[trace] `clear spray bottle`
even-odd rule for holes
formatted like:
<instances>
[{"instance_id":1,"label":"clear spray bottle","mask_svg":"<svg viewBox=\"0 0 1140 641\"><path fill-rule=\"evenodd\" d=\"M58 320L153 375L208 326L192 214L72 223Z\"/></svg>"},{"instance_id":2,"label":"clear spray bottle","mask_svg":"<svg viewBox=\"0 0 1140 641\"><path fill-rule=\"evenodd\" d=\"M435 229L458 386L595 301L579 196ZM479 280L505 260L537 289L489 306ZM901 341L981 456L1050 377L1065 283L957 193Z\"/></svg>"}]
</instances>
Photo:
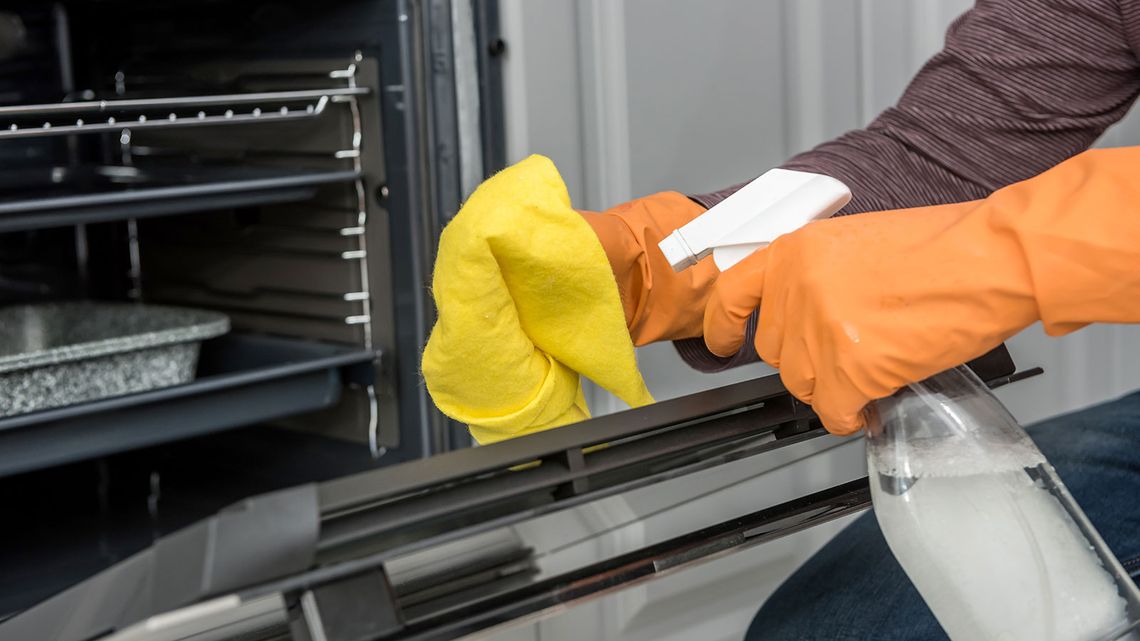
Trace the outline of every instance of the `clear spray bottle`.
<instances>
[{"instance_id":1,"label":"clear spray bottle","mask_svg":"<svg viewBox=\"0 0 1140 641\"><path fill-rule=\"evenodd\" d=\"M904 388L891 397L873 403L868 412L867 455L874 512L890 548L950 638L956 641L994 639L1014 641L1094 641L1137 638L1134 629L1140 625L1140 593L1032 440L982 382L967 367L958 367Z\"/></svg>"},{"instance_id":2,"label":"clear spray bottle","mask_svg":"<svg viewBox=\"0 0 1140 641\"><path fill-rule=\"evenodd\" d=\"M910 386L868 407L867 454L873 505L880 527L895 556L952 641L1103 641L1140 638L1140 593L1026 432L974 374L964 365ZM662 241L659 248L678 272L710 254L721 271L777 238L809 222L831 216L851 199L848 188L831 177L774 168Z\"/></svg>"}]
</instances>

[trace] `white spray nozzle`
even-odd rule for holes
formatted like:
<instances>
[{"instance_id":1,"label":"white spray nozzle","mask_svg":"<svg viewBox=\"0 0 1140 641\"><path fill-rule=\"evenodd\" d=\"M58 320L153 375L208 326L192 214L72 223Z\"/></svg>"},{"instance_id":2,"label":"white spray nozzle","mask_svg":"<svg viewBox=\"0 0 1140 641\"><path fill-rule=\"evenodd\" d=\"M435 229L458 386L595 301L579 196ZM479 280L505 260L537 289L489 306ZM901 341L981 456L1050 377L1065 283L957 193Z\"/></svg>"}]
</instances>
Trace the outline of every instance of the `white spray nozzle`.
<instances>
[{"instance_id":1,"label":"white spray nozzle","mask_svg":"<svg viewBox=\"0 0 1140 641\"><path fill-rule=\"evenodd\" d=\"M772 169L748 184L697 218L675 231L659 243L659 248L675 271L681 271L712 253L716 266L723 271L780 236L795 230L812 221L829 217L841 209L851 199L851 192L842 182L824 175L782 169Z\"/></svg>"}]
</instances>

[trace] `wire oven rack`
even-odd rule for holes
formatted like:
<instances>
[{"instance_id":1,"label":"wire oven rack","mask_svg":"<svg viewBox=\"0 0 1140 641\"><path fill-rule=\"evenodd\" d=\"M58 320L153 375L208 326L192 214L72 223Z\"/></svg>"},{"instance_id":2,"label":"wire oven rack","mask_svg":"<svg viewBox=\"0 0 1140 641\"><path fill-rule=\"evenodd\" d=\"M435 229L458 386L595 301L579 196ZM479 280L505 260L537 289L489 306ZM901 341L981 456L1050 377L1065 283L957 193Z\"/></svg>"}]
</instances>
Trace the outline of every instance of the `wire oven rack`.
<instances>
[{"instance_id":1,"label":"wire oven rack","mask_svg":"<svg viewBox=\"0 0 1140 641\"><path fill-rule=\"evenodd\" d=\"M324 89L152 98L95 100L26 105L0 106L0 140L7 139L112 132L124 129L146 129L279 122L317 118L324 112L330 101L369 93L368 87L350 86Z\"/></svg>"}]
</instances>

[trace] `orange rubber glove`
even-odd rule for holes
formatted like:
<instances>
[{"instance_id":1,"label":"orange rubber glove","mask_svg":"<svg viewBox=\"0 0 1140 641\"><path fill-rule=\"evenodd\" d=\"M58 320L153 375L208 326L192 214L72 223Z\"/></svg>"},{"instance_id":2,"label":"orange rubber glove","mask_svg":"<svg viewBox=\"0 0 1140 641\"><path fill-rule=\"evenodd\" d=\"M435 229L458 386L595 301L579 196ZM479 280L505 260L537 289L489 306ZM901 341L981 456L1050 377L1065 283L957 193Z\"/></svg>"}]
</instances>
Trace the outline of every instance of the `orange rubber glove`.
<instances>
[{"instance_id":1,"label":"orange rubber glove","mask_svg":"<svg viewBox=\"0 0 1140 641\"><path fill-rule=\"evenodd\" d=\"M999 190L983 201L851 216L813 223L781 238L721 275L707 306L704 323L706 345L716 354L732 354L741 346L745 319L760 306L756 347L760 357L778 369L789 392L811 404L829 431L846 435L863 427L862 409L869 402L984 353L1039 319L1050 335L1062 335L1094 322L1140 322L1140 147L1085 152L1034 178Z\"/></svg>"},{"instance_id":2,"label":"orange rubber glove","mask_svg":"<svg viewBox=\"0 0 1140 641\"><path fill-rule=\"evenodd\" d=\"M656 246L660 241L675 230L702 214L705 209L682 194L674 192L661 192L620 205L602 213L580 212L596 233L610 262L624 307L627 325L635 345L641 346L657 341L696 337L702 334L703 310L719 272L710 258L680 273L675 273Z\"/></svg>"}]
</instances>

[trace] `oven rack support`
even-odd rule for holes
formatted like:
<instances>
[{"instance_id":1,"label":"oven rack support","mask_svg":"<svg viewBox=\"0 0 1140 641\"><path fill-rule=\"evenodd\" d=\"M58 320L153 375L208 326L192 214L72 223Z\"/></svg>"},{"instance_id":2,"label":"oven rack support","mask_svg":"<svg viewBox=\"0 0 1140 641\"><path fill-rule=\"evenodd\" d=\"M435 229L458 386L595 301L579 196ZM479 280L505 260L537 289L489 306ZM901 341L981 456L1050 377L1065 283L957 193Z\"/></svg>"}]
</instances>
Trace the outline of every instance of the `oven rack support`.
<instances>
[{"instance_id":1,"label":"oven rack support","mask_svg":"<svg viewBox=\"0 0 1140 641\"><path fill-rule=\"evenodd\" d=\"M360 291L343 293L345 301L359 302L359 313L345 318L345 324L362 326L364 346L367 350L372 350L374 344L371 313L372 297L369 274L367 195L363 175L362 152L364 132L362 116L357 93L346 93L332 97L333 102L347 103L351 116L352 129L351 148L336 153L337 159L351 159L357 176L353 184L357 210L356 226L339 230L342 236L356 238L357 250L342 254L342 259L355 261L359 269ZM379 411L377 394L373 383L364 386L369 404L368 442L371 455L378 459L388 452L379 442ZM354 61L346 69L330 71L329 77L335 79L345 79L350 90L358 89L357 78L357 64L363 60L363 52L357 51L354 55Z\"/></svg>"},{"instance_id":2,"label":"oven rack support","mask_svg":"<svg viewBox=\"0 0 1140 641\"><path fill-rule=\"evenodd\" d=\"M329 103L368 94L370 88L357 86L349 75L349 86L324 89L139 99L120 99L28 105L0 106L0 140L9 139L112 132L124 129L150 129L280 122L313 119L321 116ZM329 73L331 78L345 78L341 71Z\"/></svg>"}]
</instances>

